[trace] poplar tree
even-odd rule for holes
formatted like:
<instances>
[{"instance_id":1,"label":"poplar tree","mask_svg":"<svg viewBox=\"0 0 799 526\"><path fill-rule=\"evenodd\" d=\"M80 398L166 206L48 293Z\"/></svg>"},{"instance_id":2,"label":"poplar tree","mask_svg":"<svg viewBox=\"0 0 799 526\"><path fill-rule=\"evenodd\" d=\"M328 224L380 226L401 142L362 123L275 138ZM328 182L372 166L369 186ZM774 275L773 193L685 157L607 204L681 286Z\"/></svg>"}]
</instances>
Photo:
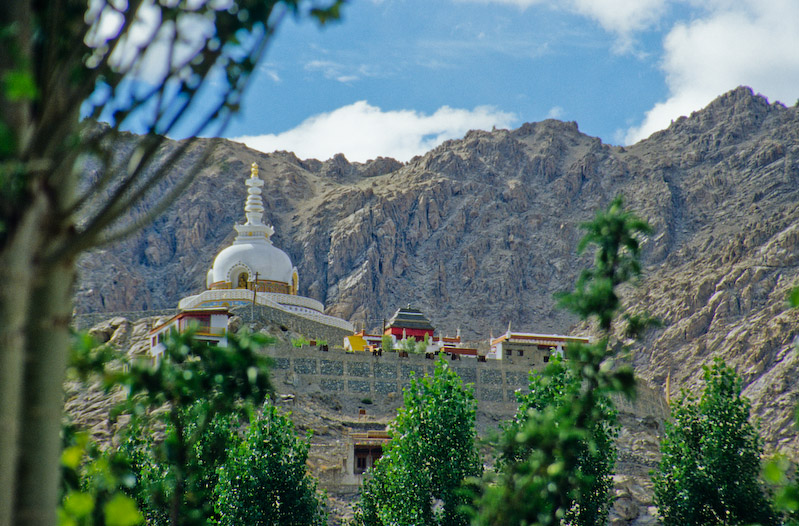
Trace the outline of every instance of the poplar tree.
<instances>
[{"instance_id":1,"label":"poplar tree","mask_svg":"<svg viewBox=\"0 0 799 526\"><path fill-rule=\"evenodd\" d=\"M304 440L297 436L293 423L272 404L267 402L261 415L251 414L246 436L230 448L227 458L215 473L218 481L214 488L217 518L214 524L221 526L257 525L284 526L323 526L328 522L322 493L317 493L315 480L309 476L306 462L310 446L310 432Z\"/></svg>"},{"instance_id":2,"label":"poplar tree","mask_svg":"<svg viewBox=\"0 0 799 526\"><path fill-rule=\"evenodd\" d=\"M567 403L546 406L529 412L525 424L516 434L503 436L498 446L506 457L511 459L520 448L526 451L526 456L513 461L498 473L487 473L480 492L476 499L473 525L511 524L556 526L568 520L575 503L583 500L592 491L594 476L579 469L583 452L595 450L599 444L591 431L607 417L601 409L601 400L613 393L633 394L634 378L631 368L615 363L615 356L623 349L611 339L614 332L614 321L624 310L616 287L640 274L640 235L650 233L649 225L624 208L622 197L617 197L590 222L580 225L587 233L578 246L579 251L595 246L594 265L581 273L573 292L559 295L561 305L586 320L595 321L601 337L592 344L582 345L571 344L566 351L566 364L573 369L579 387ZM640 332L648 320L647 316L627 314L625 324L617 328L621 333ZM550 373L545 371L545 377L551 378Z\"/></svg>"},{"instance_id":3,"label":"poplar tree","mask_svg":"<svg viewBox=\"0 0 799 526\"><path fill-rule=\"evenodd\" d=\"M661 443L661 461L653 478L655 502L665 526L734 525L754 525L768 526L780 524L760 477L761 469L762 442L755 428L750 422L750 402L742 395L742 379L720 359L716 359L711 367L704 366L705 388L699 400L686 393L672 405L672 422L667 422L665 436Z\"/></svg>"},{"instance_id":4,"label":"poplar tree","mask_svg":"<svg viewBox=\"0 0 799 526\"><path fill-rule=\"evenodd\" d=\"M140 509L149 524L164 526L199 526L215 522L213 492L218 480L218 468L227 462L229 450L238 444L239 415L245 407L261 404L274 393L268 372L269 359L261 353L261 348L274 341L261 334L238 333L228 335L227 346L221 347L194 339L192 330L181 333L171 332L164 341L165 347L162 358L157 364L151 359L143 357L132 360L121 359L107 346L95 347L86 337L72 358L71 373L97 382L107 391L124 389L125 398L109 413L112 419L125 419L119 447L92 462L80 461L80 450L69 453L75 461L70 465L80 483L63 485L59 524L78 526L104 525L134 526L132 510ZM107 465L119 464L135 476L119 475L100 480L92 473L103 463ZM121 499L120 491L135 498L114 509L100 510L105 501L110 497ZM95 514L106 511L90 520L86 513L93 505ZM75 502L84 503L83 507L74 507ZM131 522L121 521L126 516Z\"/></svg>"},{"instance_id":5,"label":"poplar tree","mask_svg":"<svg viewBox=\"0 0 799 526\"><path fill-rule=\"evenodd\" d=\"M611 501L614 469L617 453L615 441L618 431L617 414L609 397L602 396L597 399L596 409L599 414L587 431L587 439L583 441L576 468L589 482L587 489L576 498L566 514L566 524L590 526L606 523ZM535 413L570 404L580 391L580 380L573 369L556 356L551 361L544 372L530 372L529 393L517 393L519 407L513 421L503 427L504 442L510 446L502 450L497 462L497 470L511 469L515 463L523 462L528 456L534 453L533 444L515 441L515 437L524 430L529 420L537 418Z\"/></svg>"},{"instance_id":6,"label":"poplar tree","mask_svg":"<svg viewBox=\"0 0 799 526\"><path fill-rule=\"evenodd\" d=\"M476 446L475 418L476 404L471 387L463 385L459 376L447 364L443 358L439 358L432 377L412 378L409 387L404 390L404 403L390 427L391 439L385 447L383 455L369 472L356 507L354 526L414 525L419 526L451 526L468 524L468 517L461 507L469 502L462 488L466 479L481 476L482 465Z\"/></svg>"}]
</instances>

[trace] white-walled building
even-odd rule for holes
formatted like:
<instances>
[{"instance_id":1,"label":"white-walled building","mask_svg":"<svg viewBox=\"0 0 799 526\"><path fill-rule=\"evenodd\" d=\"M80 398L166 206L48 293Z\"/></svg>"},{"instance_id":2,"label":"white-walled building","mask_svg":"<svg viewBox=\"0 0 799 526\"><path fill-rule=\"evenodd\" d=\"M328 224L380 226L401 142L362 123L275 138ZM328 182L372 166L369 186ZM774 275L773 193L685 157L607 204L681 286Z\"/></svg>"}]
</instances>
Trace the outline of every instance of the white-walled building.
<instances>
[{"instance_id":1,"label":"white-walled building","mask_svg":"<svg viewBox=\"0 0 799 526\"><path fill-rule=\"evenodd\" d=\"M181 312L164 322L154 327L149 333L150 341L150 354L157 359L161 357L165 348L163 342L167 334L172 330L181 332L194 327L196 340L205 341L223 346L227 344L226 331L229 314L227 309L198 309L191 311Z\"/></svg>"},{"instance_id":2,"label":"white-walled building","mask_svg":"<svg viewBox=\"0 0 799 526\"><path fill-rule=\"evenodd\" d=\"M487 359L505 360L511 358L515 361L520 360L528 361L532 367L538 367L549 361L550 356L556 354L562 356L568 345L576 343L585 344L589 343L588 337L518 332L511 332L509 328L506 333L496 338L490 339L490 349L487 355Z\"/></svg>"}]
</instances>

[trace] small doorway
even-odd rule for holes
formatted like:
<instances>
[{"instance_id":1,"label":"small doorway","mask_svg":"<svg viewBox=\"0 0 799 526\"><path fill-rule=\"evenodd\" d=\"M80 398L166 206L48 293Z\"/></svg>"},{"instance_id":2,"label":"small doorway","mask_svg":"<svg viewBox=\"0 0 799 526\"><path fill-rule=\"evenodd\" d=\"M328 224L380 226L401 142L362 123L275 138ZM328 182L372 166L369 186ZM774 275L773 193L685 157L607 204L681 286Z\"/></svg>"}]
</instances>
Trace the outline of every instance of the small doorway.
<instances>
[{"instance_id":1,"label":"small doorway","mask_svg":"<svg viewBox=\"0 0 799 526\"><path fill-rule=\"evenodd\" d=\"M374 463L382 456L382 446L376 445L356 445L354 451L355 460L354 469L354 473L356 475L365 473L369 468L373 467Z\"/></svg>"}]
</instances>

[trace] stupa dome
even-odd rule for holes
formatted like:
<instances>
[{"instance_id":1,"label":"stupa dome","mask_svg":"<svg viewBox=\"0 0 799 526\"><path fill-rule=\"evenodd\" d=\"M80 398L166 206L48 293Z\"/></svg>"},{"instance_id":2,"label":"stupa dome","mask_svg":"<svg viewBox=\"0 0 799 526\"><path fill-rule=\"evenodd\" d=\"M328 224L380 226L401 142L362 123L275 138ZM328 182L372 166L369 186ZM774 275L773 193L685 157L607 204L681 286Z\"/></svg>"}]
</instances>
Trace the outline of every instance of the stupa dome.
<instances>
[{"instance_id":1,"label":"stupa dome","mask_svg":"<svg viewBox=\"0 0 799 526\"><path fill-rule=\"evenodd\" d=\"M207 288L212 289L246 288L266 292L297 294L298 277L296 269L287 254L272 244L270 237L275 232L272 227L263 223L262 218L264 209L261 195L264 181L258 177L258 166L253 162L251 176L246 182L248 195L245 206L245 214L248 220L242 225L236 224L234 227L238 234L232 245L222 250L216 257L212 266L207 275Z\"/></svg>"},{"instance_id":2,"label":"stupa dome","mask_svg":"<svg viewBox=\"0 0 799 526\"><path fill-rule=\"evenodd\" d=\"M245 273L245 280L250 282L256 279L269 281L280 282L291 285L294 268L288 255L270 243L244 243L235 243L221 251L216 257L211 270L212 278L211 284L215 283L224 282L232 284L232 288L237 288L241 274Z\"/></svg>"}]
</instances>

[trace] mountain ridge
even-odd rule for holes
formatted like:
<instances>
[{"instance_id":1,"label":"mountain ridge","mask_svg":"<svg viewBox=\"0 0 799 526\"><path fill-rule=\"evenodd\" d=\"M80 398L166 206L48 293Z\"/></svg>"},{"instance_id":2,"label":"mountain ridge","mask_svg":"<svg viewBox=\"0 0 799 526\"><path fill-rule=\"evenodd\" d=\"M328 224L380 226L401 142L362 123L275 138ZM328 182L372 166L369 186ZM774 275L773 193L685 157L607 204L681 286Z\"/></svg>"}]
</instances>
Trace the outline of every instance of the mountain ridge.
<instances>
[{"instance_id":1,"label":"mountain ridge","mask_svg":"<svg viewBox=\"0 0 799 526\"><path fill-rule=\"evenodd\" d=\"M563 333L578 321L554 305L553 293L571 288L580 270L590 264L590 255L577 255L575 249L582 233L579 227L618 194L624 194L628 207L651 223L655 231L643 243L645 274L638 287L625 289L624 300L633 309L650 311L664 320L664 327L650 333L631 358L640 379L662 387L669 377L674 397L680 388L694 389L701 376L701 365L721 354L743 374L755 413L763 420L769 446L798 450L790 419L799 394L789 379L799 371L792 345L799 323L799 314L785 309L785 293L799 278L799 108L772 103L743 86L721 96L705 108L632 146L611 146L581 133L576 124L550 120L525 124L515 130L471 131L403 164L387 158L352 164L341 154L325 161L298 158L291 152L261 153L222 139L200 140L216 148L190 189L158 221L127 240L81 258L76 312L138 310L174 307L180 297L203 289L205 273L216 253L233 239L233 223L243 219L244 179L255 161L265 181L265 219L276 227L275 244L287 252L299 269L301 293L324 302L327 312L368 328L378 327L399 306L410 302L424 311L440 332L453 334L459 327L467 339L483 341L510 325L519 330ZM591 332L585 324L575 330Z\"/></svg>"}]
</instances>

